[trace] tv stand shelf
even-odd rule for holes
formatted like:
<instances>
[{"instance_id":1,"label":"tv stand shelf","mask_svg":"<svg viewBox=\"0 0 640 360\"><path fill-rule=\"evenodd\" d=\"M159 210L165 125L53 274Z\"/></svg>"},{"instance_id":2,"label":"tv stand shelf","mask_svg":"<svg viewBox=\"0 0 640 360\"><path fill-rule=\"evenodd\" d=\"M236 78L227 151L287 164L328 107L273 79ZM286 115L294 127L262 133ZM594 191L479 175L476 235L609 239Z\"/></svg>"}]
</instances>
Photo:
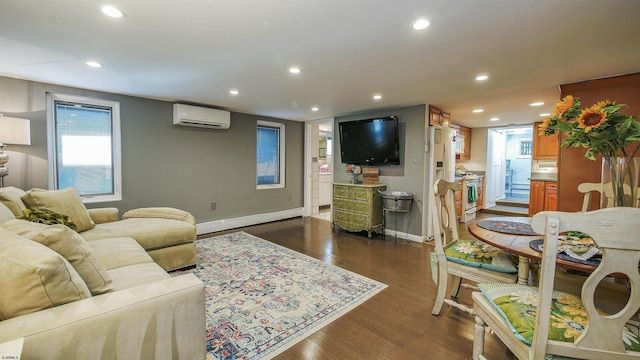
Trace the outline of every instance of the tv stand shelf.
<instances>
[{"instance_id":1,"label":"tv stand shelf","mask_svg":"<svg viewBox=\"0 0 640 360\"><path fill-rule=\"evenodd\" d=\"M350 231L362 231L366 230L370 239L374 231L378 233L382 233L383 227L383 219L382 198L378 190L382 191L386 191L386 185L382 184L365 184L333 183L332 227L334 230L336 225L345 230Z\"/></svg>"}]
</instances>

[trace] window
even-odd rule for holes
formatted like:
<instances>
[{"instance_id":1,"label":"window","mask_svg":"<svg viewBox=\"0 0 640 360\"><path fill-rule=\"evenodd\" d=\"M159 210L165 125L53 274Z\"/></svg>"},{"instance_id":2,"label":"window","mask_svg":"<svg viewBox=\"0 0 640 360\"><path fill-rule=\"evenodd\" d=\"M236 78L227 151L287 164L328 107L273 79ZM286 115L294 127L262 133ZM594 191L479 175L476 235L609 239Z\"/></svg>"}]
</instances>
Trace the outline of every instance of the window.
<instances>
[{"instance_id":1,"label":"window","mask_svg":"<svg viewBox=\"0 0 640 360\"><path fill-rule=\"evenodd\" d=\"M518 140L518 157L526 158L531 157L532 153L532 141L530 140Z\"/></svg>"},{"instance_id":2,"label":"window","mask_svg":"<svg viewBox=\"0 0 640 360\"><path fill-rule=\"evenodd\" d=\"M257 183L257 189L284 188L285 162L285 124L270 122L258 121L257 126L257 165L256 169Z\"/></svg>"},{"instance_id":3,"label":"window","mask_svg":"<svg viewBox=\"0 0 640 360\"><path fill-rule=\"evenodd\" d=\"M49 164L49 187L53 189L62 189L74 186L85 202L113 201L121 200L119 103L106 100L47 93L47 124Z\"/></svg>"}]
</instances>

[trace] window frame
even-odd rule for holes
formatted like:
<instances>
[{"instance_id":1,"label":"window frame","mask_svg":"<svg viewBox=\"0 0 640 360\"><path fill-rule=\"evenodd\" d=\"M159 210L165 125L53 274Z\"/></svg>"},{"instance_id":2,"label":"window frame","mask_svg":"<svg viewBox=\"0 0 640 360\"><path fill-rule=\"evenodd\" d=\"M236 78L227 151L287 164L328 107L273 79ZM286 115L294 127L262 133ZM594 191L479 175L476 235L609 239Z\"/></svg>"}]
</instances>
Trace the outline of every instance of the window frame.
<instances>
[{"instance_id":1,"label":"window frame","mask_svg":"<svg viewBox=\"0 0 640 360\"><path fill-rule=\"evenodd\" d=\"M58 180L57 171L58 165L56 147L57 149L56 130L56 102L62 102L88 106L108 107L111 108L111 132L113 183L113 194L87 195L80 195L84 203L92 203L118 201L122 200L121 142L120 119L120 105L118 101L115 101L89 97L52 93L47 92L46 97L47 106L46 110L47 132L48 166L48 183L49 189L58 189Z\"/></svg>"},{"instance_id":2,"label":"window frame","mask_svg":"<svg viewBox=\"0 0 640 360\"><path fill-rule=\"evenodd\" d=\"M256 190L285 188L285 163L286 165L285 132L286 126L282 123L258 120L256 128L256 168L255 172L256 180ZM273 184L259 184L258 181L258 143L258 130L260 127L265 128L273 128L278 129L279 153L279 183Z\"/></svg>"}]
</instances>

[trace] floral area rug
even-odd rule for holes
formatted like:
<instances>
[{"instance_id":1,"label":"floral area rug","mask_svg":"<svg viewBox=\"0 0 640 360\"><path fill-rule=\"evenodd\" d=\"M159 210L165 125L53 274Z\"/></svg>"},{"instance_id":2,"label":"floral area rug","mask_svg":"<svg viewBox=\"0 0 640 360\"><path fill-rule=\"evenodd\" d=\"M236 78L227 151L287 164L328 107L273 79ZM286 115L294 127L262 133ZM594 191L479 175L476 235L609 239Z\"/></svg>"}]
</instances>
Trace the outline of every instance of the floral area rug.
<instances>
[{"instance_id":1,"label":"floral area rug","mask_svg":"<svg viewBox=\"0 0 640 360\"><path fill-rule=\"evenodd\" d=\"M362 303L386 287L386 285L326 263L243 232L237 232L196 241L197 251L197 266L193 269L174 272L174 275L192 273L205 283L206 307L206 333L207 359L270 359Z\"/></svg>"}]
</instances>

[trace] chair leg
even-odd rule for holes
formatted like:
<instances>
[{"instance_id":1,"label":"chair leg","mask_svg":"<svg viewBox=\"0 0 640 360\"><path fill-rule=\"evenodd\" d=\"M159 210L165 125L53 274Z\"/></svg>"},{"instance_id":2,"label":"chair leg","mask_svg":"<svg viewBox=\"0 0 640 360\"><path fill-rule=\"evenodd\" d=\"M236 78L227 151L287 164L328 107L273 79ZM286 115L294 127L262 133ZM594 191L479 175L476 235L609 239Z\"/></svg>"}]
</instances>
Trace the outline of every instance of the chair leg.
<instances>
[{"instance_id":1,"label":"chair leg","mask_svg":"<svg viewBox=\"0 0 640 360\"><path fill-rule=\"evenodd\" d=\"M431 314L438 316L440 312L443 305L445 295L447 290L448 280L448 275L441 267L438 273L438 290L435 303Z\"/></svg>"},{"instance_id":2,"label":"chair leg","mask_svg":"<svg viewBox=\"0 0 640 360\"><path fill-rule=\"evenodd\" d=\"M473 348L473 360L485 359L484 355L484 347L485 327L485 323L482 318L476 315L475 318L475 326Z\"/></svg>"},{"instance_id":3,"label":"chair leg","mask_svg":"<svg viewBox=\"0 0 640 360\"><path fill-rule=\"evenodd\" d=\"M453 284L451 292L451 297L456 298L460 289L462 278L458 276L455 276L453 282Z\"/></svg>"}]
</instances>

